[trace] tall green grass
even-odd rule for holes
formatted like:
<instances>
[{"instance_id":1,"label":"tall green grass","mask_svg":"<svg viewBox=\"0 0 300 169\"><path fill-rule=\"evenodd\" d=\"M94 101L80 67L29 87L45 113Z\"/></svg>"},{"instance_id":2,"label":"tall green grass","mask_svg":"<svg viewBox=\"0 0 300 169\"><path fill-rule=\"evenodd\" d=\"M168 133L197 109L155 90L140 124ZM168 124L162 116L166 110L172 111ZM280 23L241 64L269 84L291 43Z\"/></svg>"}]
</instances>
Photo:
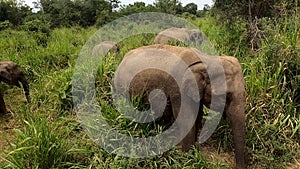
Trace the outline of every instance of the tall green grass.
<instances>
[{"instance_id":1,"label":"tall green grass","mask_svg":"<svg viewBox=\"0 0 300 169\"><path fill-rule=\"evenodd\" d=\"M276 167L276 162L293 161L294 158L299 158L300 146L300 134L299 94L299 80L295 77L299 75L300 54L299 37L299 25L300 27L299 14L289 18L279 19L272 22L261 21L264 25L264 37L262 41L262 46L258 53L251 58L245 59L244 69L247 81L248 101L252 104L248 104L248 122L251 127L248 128L249 142L253 147L251 151L254 153L253 159L258 159L262 161L268 160L275 162L265 166Z\"/></svg>"},{"instance_id":2,"label":"tall green grass","mask_svg":"<svg viewBox=\"0 0 300 169\"><path fill-rule=\"evenodd\" d=\"M5 100L15 119L11 127L16 128L13 133L13 140L10 147L4 152L5 156L1 156L2 161L1 168L118 168L230 168L231 166L220 161L208 159L196 148L185 153L175 148L166 154L144 159L131 159L111 154L96 145L86 134L82 128L72 108L71 87L71 79L75 62L81 48L91 35L96 32L95 28L82 29L77 27L63 28L53 30L47 40L47 46L39 45L35 38L26 32L21 31L7 30L0 32L0 60L11 60L20 64L29 80L32 99L32 103L27 105L25 101L20 101L24 97L20 91L5 85ZM245 24L232 25L236 28L231 32L221 25L212 17L201 18L193 21L210 39L218 50L219 54L234 55L239 59L242 65L246 81L247 99L246 111L247 115L247 138L248 162L250 168L285 168L287 163L300 158L300 132L299 95L299 43L299 15L271 22L264 21L265 30L261 48L256 53L252 54L247 46L244 32ZM145 34L126 39L121 42L121 53L117 55L111 55L105 58L98 69L98 79L96 79L98 99L109 123L124 131L131 129L138 135L150 134L153 126L147 125L138 126L122 117L110 103L110 87L113 74L123 57L129 50L152 43L154 35ZM220 152L226 152L233 156L229 123L223 120L211 139L208 143Z\"/></svg>"},{"instance_id":3,"label":"tall green grass","mask_svg":"<svg viewBox=\"0 0 300 169\"><path fill-rule=\"evenodd\" d=\"M12 149L15 149L8 153L5 161L9 164L4 168L46 168L60 165L66 157L68 151L67 146L67 138L66 140L67 133L60 133L56 132L57 127L51 125L51 123L48 123L47 118L42 116L38 116L34 119L28 116L28 119L22 121L21 125L25 127L21 130L15 129L16 135L15 144L11 144Z\"/></svg>"},{"instance_id":4,"label":"tall green grass","mask_svg":"<svg viewBox=\"0 0 300 169\"><path fill-rule=\"evenodd\" d=\"M262 28L262 32L261 47L254 53L250 52L249 46L247 48L246 37L245 24L233 24L229 30L222 25L216 24L218 19L206 17L192 22L196 23L204 33L208 34L212 41L218 44L215 46L221 54L236 56L242 64L246 82L247 100L246 110L247 116L247 144L249 156L249 165L255 168L284 168L286 161L293 161L300 158L299 154L300 152L300 117L299 110L300 102L299 98L300 42L300 23L299 14L295 13L294 15L270 20L271 19L264 18L258 21ZM221 135L228 134L221 125L216 132L218 142L225 147L229 144L231 139L225 142Z\"/></svg>"}]
</instances>

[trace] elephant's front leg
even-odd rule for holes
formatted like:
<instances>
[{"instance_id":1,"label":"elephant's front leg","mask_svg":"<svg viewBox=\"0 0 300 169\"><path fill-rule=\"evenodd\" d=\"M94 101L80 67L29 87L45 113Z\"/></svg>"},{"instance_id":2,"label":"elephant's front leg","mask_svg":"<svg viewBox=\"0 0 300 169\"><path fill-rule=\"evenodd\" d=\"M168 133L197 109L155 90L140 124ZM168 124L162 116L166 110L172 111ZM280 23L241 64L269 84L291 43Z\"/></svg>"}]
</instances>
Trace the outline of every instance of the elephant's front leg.
<instances>
[{"instance_id":1,"label":"elephant's front leg","mask_svg":"<svg viewBox=\"0 0 300 169\"><path fill-rule=\"evenodd\" d=\"M245 99L243 94L236 94L231 97L230 101L227 106L226 111L227 116L230 121L233 134L233 138L235 151L236 167L238 169L244 169L245 167L245 117L245 113L244 109L245 103Z\"/></svg>"},{"instance_id":2,"label":"elephant's front leg","mask_svg":"<svg viewBox=\"0 0 300 169\"><path fill-rule=\"evenodd\" d=\"M203 103L200 102L199 107L199 109L196 121L195 123L197 135L197 137L200 130L202 127L202 121L204 113L203 107ZM198 141L197 139L196 141Z\"/></svg>"},{"instance_id":3,"label":"elephant's front leg","mask_svg":"<svg viewBox=\"0 0 300 169\"><path fill-rule=\"evenodd\" d=\"M171 97L172 110L176 121L176 125L178 126L179 137L183 138L179 144L181 147L183 151L188 151L195 143L197 139L197 127L195 122L197 118L198 111L199 105L190 98L183 98L181 102L180 97ZM184 132L185 134L187 131L187 133L184 137Z\"/></svg>"},{"instance_id":4,"label":"elephant's front leg","mask_svg":"<svg viewBox=\"0 0 300 169\"><path fill-rule=\"evenodd\" d=\"M0 91L0 114L6 114L6 109L5 104L2 93Z\"/></svg>"}]
</instances>

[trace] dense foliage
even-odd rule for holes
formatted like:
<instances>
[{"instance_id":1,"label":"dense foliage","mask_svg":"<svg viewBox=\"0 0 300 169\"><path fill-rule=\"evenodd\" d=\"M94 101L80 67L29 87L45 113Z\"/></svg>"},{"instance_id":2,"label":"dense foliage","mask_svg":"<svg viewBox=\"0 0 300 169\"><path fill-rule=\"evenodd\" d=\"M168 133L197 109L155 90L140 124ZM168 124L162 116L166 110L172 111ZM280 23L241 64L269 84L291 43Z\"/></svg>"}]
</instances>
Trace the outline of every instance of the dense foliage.
<instances>
[{"instance_id":1,"label":"dense foliage","mask_svg":"<svg viewBox=\"0 0 300 169\"><path fill-rule=\"evenodd\" d=\"M113 20L121 16L139 12L155 12L153 11L175 14L181 14L185 12L196 15L197 11L197 5L194 3L190 3L183 7L181 2L177 0L158 0L152 5L147 5L142 2L135 2L126 6L120 6L120 0L37 0L35 3L35 9L32 9L28 6L18 2L17 0L0 0L0 29L8 28L7 21L15 27L22 25L29 21L35 20L41 20L50 24L52 28L59 27L79 26L84 27L95 25L100 26Z\"/></svg>"},{"instance_id":2,"label":"dense foliage","mask_svg":"<svg viewBox=\"0 0 300 169\"><path fill-rule=\"evenodd\" d=\"M36 13L32 12L30 8L21 4L14 0L0 0L0 61L11 60L20 64L30 83L32 103L27 105L22 90L5 84L0 84L0 92L3 92L9 114L0 116L0 168L233 168L232 140L228 121L222 121L210 140L202 146L201 151L195 148L186 153L175 148L166 154L144 159L131 159L111 154L96 145L86 134L79 122L73 109L71 85L73 72L76 60L84 44L97 30L96 26L100 26L116 18L136 12L151 11L164 11L186 18L206 34L218 51L218 55L232 55L238 58L242 65L246 82L247 98L246 112L247 116L247 161L249 168L285 168L290 164L294 164L300 161L300 27L299 0L266 0L262 1L246 0L215 0L215 5L211 7L207 6L202 10L196 10L194 2L183 7L179 0L158 0L153 4L147 5L141 2L136 2L126 6L121 6L118 0L41 0L36 5L41 10ZM111 97L110 86L113 73L125 54L132 49L140 46L153 44L154 34L142 34L120 41L121 51L118 56L109 55L102 62L99 68L97 86L97 97L108 122L124 132L131 131L138 135L143 136L153 132L153 125L138 125L128 120L114 109L107 99Z\"/></svg>"}]
</instances>

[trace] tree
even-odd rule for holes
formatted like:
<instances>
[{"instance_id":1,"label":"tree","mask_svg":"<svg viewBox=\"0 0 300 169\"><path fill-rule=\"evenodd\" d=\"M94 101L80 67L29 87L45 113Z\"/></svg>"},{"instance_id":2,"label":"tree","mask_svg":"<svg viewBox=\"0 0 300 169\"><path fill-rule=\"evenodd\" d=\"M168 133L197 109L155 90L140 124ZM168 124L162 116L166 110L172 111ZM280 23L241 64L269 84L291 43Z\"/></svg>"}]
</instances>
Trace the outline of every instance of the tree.
<instances>
[{"instance_id":1,"label":"tree","mask_svg":"<svg viewBox=\"0 0 300 169\"><path fill-rule=\"evenodd\" d=\"M253 52L261 46L262 31L263 27L262 18L275 18L279 17L284 13L285 16L290 11L295 12L293 13L297 12L297 6L299 7L300 3L297 2L300 0L215 0L213 8L214 13L216 13L220 16L220 20L227 24L229 28L236 23L241 22L245 23L247 31L247 41L250 45ZM294 8L296 10L290 10ZM281 13L280 11L285 11Z\"/></svg>"},{"instance_id":2,"label":"tree","mask_svg":"<svg viewBox=\"0 0 300 169\"><path fill-rule=\"evenodd\" d=\"M156 0L154 4L154 5L158 10L158 11L171 14L182 14L183 10L182 3L178 0Z\"/></svg>"},{"instance_id":3,"label":"tree","mask_svg":"<svg viewBox=\"0 0 300 169\"><path fill-rule=\"evenodd\" d=\"M31 8L28 6L23 5L19 4L18 3L16 0L0 0L0 22L8 21L15 26L18 26L22 24L24 20L25 17L31 13Z\"/></svg>"},{"instance_id":4,"label":"tree","mask_svg":"<svg viewBox=\"0 0 300 169\"><path fill-rule=\"evenodd\" d=\"M77 25L85 27L93 25L97 22L97 25L101 25L106 23L112 20L115 15L113 9L118 7L118 4L121 2L118 0L40 0L36 6L40 7L41 11L45 14L49 14L51 19L52 27L67 26L67 27Z\"/></svg>"},{"instance_id":5,"label":"tree","mask_svg":"<svg viewBox=\"0 0 300 169\"><path fill-rule=\"evenodd\" d=\"M210 10L212 8L207 4L205 4L203 8L203 12L204 10L205 12Z\"/></svg>"},{"instance_id":6,"label":"tree","mask_svg":"<svg viewBox=\"0 0 300 169\"><path fill-rule=\"evenodd\" d=\"M147 5L143 2L134 2L134 4L130 4L126 6L121 7L121 9L119 13L122 15L128 15L133 13L146 12L152 12L156 10L154 6L152 5Z\"/></svg>"},{"instance_id":7,"label":"tree","mask_svg":"<svg viewBox=\"0 0 300 169\"><path fill-rule=\"evenodd\" d=\"M184 12L187 12L191 14L196 15L198 7L195 3L190 3L188 4L184 7L183 8Z\"/></svg>"},{"instance_id":8,"label":"tree","mask_svg":"<svg viewBox=\"0 0 300 169\"><path fill-rule=\"evenodd\" d=\"M280 8L284 6L287 10L289 10L295 7L295 5L299 7L300 5L299 0L214 0L214 4L213 8L215 8L215 12L219 13L222 18L225 19L235 20L235 17L239 17L245 20L251 21L252 20L256 18L261 19L259 18L267 17L269 18L276 17L281 14L280 13Z\"/></svg>"}]
</instances>

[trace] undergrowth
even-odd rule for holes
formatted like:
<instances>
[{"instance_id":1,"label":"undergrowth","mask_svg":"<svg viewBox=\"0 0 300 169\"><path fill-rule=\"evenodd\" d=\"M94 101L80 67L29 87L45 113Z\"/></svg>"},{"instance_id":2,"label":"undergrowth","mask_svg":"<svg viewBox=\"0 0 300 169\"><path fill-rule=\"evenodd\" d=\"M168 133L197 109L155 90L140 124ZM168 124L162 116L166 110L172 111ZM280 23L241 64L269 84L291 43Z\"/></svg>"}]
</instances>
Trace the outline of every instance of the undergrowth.
<instances>
[{"instance_id":1,"label":"undergrowth","mask_svg":"<svg viewBox=\"0 0 300 169\"><path fill-rule=\"evenodd\" d=\"M6 133L13 133L13 140L7 150L1 150L6 155L0 156L1 168L139 168L230 168L230 166L217 160L207 159L196 147L185 154L176 148L165 154L143 159L132 159L111 154L97 146L87 135L78 120L73 108L71 84L73 69L81 48L91 35L97 30L93 27L86 29L75 27L71 28L62 28L53 30L47 40L47 46L40 46L33 36L23 31L5 30L0 32L0 61L9 60L16 62L21 66L29 80L32 99L32 103L26 105L21 91L5 85L5 99L8 109L15 120ZM300 30L299 15L291 17L272 21L262 20L264 27L263 37L261 42L262 46L255 53L251 53L245 41L246 36L244 31L245 25L241 24L231 25L236 28L229 31L212 17L201 18L191 21L196 25L208 36L220 54L233 55L239 59L242 65L246 82L247 98L246 112L247 116L247 147L249 168L285 168L288 163L300 158L300 121L299 106L300 98L299 94L300 70L299 65L300 57ZM126 133L126 127L138 130L137 135L150 134L152 128L146 125L136 129L135 124L128 122L109 104L111 80L114 72L125 53L134 48L152 43L154 35L140 35L125 40L120 43L121 53L117 55L112 55L104 60L98 70L99 77L96 81L98 101L103 105L102 110L111 124L117 126ZM230 135L230 129L227 121L222 121L209 142L219 152L227 152L232 156L232 139Z\"/></svg>"}]
</instances>

